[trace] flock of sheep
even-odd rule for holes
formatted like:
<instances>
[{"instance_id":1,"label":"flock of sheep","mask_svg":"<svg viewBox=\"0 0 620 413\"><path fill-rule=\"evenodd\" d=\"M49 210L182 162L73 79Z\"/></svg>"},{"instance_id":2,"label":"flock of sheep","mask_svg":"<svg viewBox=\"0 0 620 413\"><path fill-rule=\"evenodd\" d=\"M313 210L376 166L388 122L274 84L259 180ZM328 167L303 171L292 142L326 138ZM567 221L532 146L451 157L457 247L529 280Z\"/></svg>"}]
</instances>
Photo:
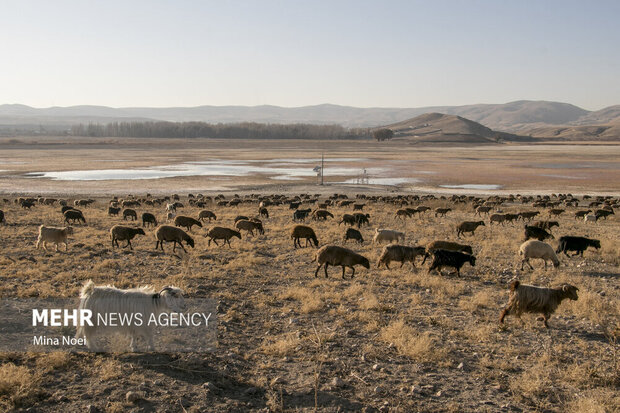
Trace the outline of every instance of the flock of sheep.
<instances>
[{"instance_id":1,"label":"flock of sheep","mask_svg":"<svg viewBox=\"0 0 620 413\"><path fill-rule=\"evenodd\" d=\"M445 207L433 209L421 204L426 201L439 199L432 195L420 197L416 195L376 196L359 195L353 200L342 194L334 194L323 200L318 194L291 196L280 195L262 196L257 194L241 197L236 195L228 199L223 195L213 197L189 194L187 198L190 205L201 209L196 218L178 213L185 206L178 195L156 198L149 195L143 198L110 199L107 214L114 217L122 214L123 220L138 221L137 207L162 208L167 224L160 225L154 213L144 212L141 216L142 226L115 225L110 228L111 248L120 247L119 241L127 242L123 247L133 248L131 242L137 235L146 235L144 228L154 227L155 248L164 251L164 243L173 243L173 252L179 247L186 252L185 246L195 247L194 239L188 233L195 227L203 227L204 222L218 221L216 214L205 207L234 207L241 204L255 204L257 215L252 217L239 215L234 219L234 228L213 225L203 236L221 247L225 244L232 249L231 240L242 237L242 232L264 234L263 219L269 219L269 206L287 205L292 212L292 226L290 233L294 248L311 246L318 248L314 257L317 265L314 275L323 267L327 278L329 265L342 267L343 279L347 268L351 268L351 277L355 276L355 265L370 269L370 259L350 249L337 245L325 245L319 248L320 242L315 229L304 221L326 221L331 219L345 226L343 240L363 243L362 227L371 226L371 215L362 211L367 204L383 204L385 208L394 208L394 223L433 212L436 217L444 217L453 210ZM488 217L488 225L503 225L522 221L524 226L524 241L517 250L521 260L521 270L526 263L533 270L530 259L542 259L546 268L548 260L556 267L560 265L557 253L572 251L581 255L588 247L601 248L600 241L573 235L561 236L557 250L544 241L552 238L551 229L560 225L557 221L549 220L530 221L546 212L551 219L565 213L567 207L577 207L573 217L590 223L613 215L619 201L611 197L599 197L595 199L585 196L580 199L569 194L550 196L493 196L486 199L470 196L441 197L446 203L470 205L472 217ZM429 271L453 268L458 276L465 262L475 267L476 259L472 245L446 240L436 240L426 245L412 246L404 245L405 233L395 229L375 228L372 244L386 243L381 252L377 267L385 266L388 270L391 262L410 263L414 268L417 257L422 258L422 264L432 257ZM576 300L578 288L568 284L553 288L537 287L514 281L510 289L510 298L500 317L501 323L508 314L519 316L525 312L541 313L546 327L550 315L565 298ZM66 200L51 198L18 198L13 202L28 210L39 204L60 205L64 220L68 225L64 227L40 226L36 248L47 248L47 244L62 245L68 250L68 239L74 233L70 224L87 223L82 207L88 207L96 201L89 199L78 199L71 204ZM105 294L126 297L127 290L117 290L112 287L97 287L89 282L82 292L82 306L98 305ZM456 226L456 238L468 235L473 237L477 228L486 225L483 219L462 222ZM179 297L182 293L177 287L167 287L157 294L162 297ZM527 206L528 210L517 213L503 213L502 208L509 204ZM345 213L338 220L331 211L331 207L352 208L353 213ZM168 306L163 304L152 312L175 309L180 305L171 302ZM131 294L145 294L152 298L153 291L131 290ZM152 338L146 332L140 332L152 349ZM96 332L81 332L91 342ZM5 213L0 209L0 223L6 222ZM578 209L582 203L587 203L589 209ZM301 208L304 204L311 208Z\"/></svg>"}]
</instances>

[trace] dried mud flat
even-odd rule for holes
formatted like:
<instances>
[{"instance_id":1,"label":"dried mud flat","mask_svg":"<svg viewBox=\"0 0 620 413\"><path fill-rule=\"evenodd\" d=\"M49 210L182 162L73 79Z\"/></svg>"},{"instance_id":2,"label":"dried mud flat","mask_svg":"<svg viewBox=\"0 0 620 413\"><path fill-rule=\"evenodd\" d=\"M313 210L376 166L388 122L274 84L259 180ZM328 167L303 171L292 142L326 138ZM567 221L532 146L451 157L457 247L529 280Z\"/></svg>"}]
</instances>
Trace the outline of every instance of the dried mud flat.
<instances>
[{"instance_id":1,"label":"dried mud flat","mask_svg":"<svg viewBox=\"0 0 620 413\"><path fill-rule=\"evenodd\" d=\"M586 251L583 258L561 256L560 268L544 270L541 263L533 260L534 271L519 271L517 251L523 236L522 224L480 227L474 236L462 240L474 246L476 267L465 266L461 276L427 274L428 266L392 265L392 270L375 268L381 247L369 243L375 227L405 229L407 245L415 245L438 239L456 240L454 226L461 220L474 218L470 205L460 205L444 219L429 214L403 223L394 219L395 205L367 203L372 226L362 228L365 244L348 246L370 258L372 268L357 270L355 278L342 280L339 269L331 268L329 279L314 277L313 248L294 249L289 234L292 213L286 206L270 207L264 235L233 240L231 248L207 247L204 228L193 228L197 248L182 256L154 251L153 230L133 241L135 252L110 248L109 228L123 219L106 216L107 198L99 197L94 206L83 209L89 225L77 226L66 253L46 253L35 248L38 224L61 224L60 207L38 206L25 212L11 202L0 206L6 213L7 225L0 225L0 293L2 297L76 297L86 279L123 288L147 284L157 287L173 284L185 289L187 296L218 299L218 347L215 352L178 354L0 353L0 410L86 412L315 411L452 411L506 411L609 412L618 411L620 375L617 336L620 310L619 227L617 215L590 225L572 219L573 207L560 217L555 235L575 234L601 239L602 249ZM527 284L552 285L567 282L580 287L578 302L563 302L550 321L551 329L544 329L534 316L524 316L525 327L512 317L500 328L497 317L506 301L509 281L516 277ZM320 244L342 244L343 227L330 220L310 223L317 230ZM213 207L220 225L232 226L235 215L256 215L257 204L242 204L236 207ZM138 213L150 211L162 218L162 208L138 208ZM505 211L531 210L531 206L507 205ZM447 205L446 200L423 202L432 208ZM331 208L337 218L352 208ZM195 217L199 210L188 206L182 212Z\"/></svg>"},{"instance_id":2,"label":"dried mud flat","mask_svg":"<svg viewBox=\"0 0 620 413\"><path fill-rule=\"evenodd\" d=\"M326 181L331 188L324 192L387 192L395 190L419 193L470 193L471 189L449 189L440 185L468 185L499 186L499 191L475 190L485 194L527 193L620 194L620 145L608 144L533 145L451 146L418 146L402 140L378 143L373 141L245 140L177 139L131 139L22 137L18 139L0 138L0 193L15 194L33 194L103 195L133 193L138 191L160 194L217 191L236 191L315 192L316 179L311 171L323 152L327 160ZM58 180L25 176L29 173L86 170L174 168L188 162L202 162L206 160L225 162L246 161L255 166L269 166L287 160L302 161L294 167L307 168L306 175L273 179L278 173L274 172L234 176L230 175L184 176L138 180ZM397 185L377 185L362 188L339 183L356 178L363 168L370 168L370 178L384 182L392 179L405 180ZM348 175L338 172L338 168L349 169Z\"/></svg>"}]
</instances>

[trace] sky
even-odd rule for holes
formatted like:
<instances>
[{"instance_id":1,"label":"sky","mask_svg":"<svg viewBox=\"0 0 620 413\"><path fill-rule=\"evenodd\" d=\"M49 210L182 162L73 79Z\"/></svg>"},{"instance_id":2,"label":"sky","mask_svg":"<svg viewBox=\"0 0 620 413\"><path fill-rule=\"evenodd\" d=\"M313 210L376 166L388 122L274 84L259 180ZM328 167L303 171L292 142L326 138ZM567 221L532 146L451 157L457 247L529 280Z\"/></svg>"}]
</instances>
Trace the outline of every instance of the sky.
<instances>
[{"instance_id":1,"label":"sky","mask_svg":"<svg viewBox=\"0 0 620 413\"><path fill-rule=\"evenodd\" d=\"M413 107L486 103L504 103L521 99L562 101L594 111L620 102L620 1L521 0L403 1L288 0L164 1L153 0L21 1L0 0L0 103L17 103L38 107L84 105L168 107L210 105L274 105L292 107L328 103L361 107Z\"/></svg>"}]
</instances>

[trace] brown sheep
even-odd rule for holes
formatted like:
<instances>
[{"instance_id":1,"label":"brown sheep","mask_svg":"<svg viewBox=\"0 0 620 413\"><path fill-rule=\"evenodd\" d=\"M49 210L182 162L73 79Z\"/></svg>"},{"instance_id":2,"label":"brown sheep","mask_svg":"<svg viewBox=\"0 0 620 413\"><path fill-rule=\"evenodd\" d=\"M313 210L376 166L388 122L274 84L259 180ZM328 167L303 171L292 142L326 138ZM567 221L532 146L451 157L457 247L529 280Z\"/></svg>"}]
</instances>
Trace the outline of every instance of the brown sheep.
<instances>
[{"instance_id":1,"label":"brown sheep","mask_svg":"<svg viewBox=\"0 0 620 413\"><path fill-rule=\"evenodd\" d=\"M129 209L124 209L122 215L123 213L123 220L127 220L128 217L130 217L132 221L135 220L137 220L137 213L134 209L130 209L128 208Z\"/></svg>"},{"instance_id":2,"label":"brown sheep","mask_svg":"<svg viewBox=\"0 0 620 413\"><path fill-rule=\"evenodd\" d=\"M464 221L457 226L457 237L460 238L460 235L466 233L466 232L471 233L473 236L475 231L479 226L485 226L484 222L482 221Z\"/></svg>"},{"instance_id":3,"label":"brown sheep","mask_svg":"<svg viewBox=\"0 0 620 413\"><path fill-rule=\"evenodd\" d=\"M124 249L129 246L132 251L133 249L131 244L131 240L137 235L145 235L144 229L140 228L136 228L123 226L119 225L116 225L111 228L110 232L112 245L112 249L114 246L119 247L118 240L127 240L127 245L123 246Z\"/></svg>"},{"instance_id":4,"label":"brown sheep","mask_svg":"<svg viewBox=\"0 0 620 413\"><path fill-rule=\"evenodd\" d=\"M510 288L510 297L500 316L500 323L503 323L506 316L513 313L517 318L521 319L522 313L540 313L544 322L545 327L549 328L547 321L563 300L567 298L574 301L578 299L578 288L569 284L563 284L556 288L547 288L521 284L519 281L513 281Z\"/></svg>"},{"instance_id":5,"label":"brown sheep","mask_svg":"<svg viewBox=\"0 0 620 413\"><path fill-rule=\"evenodd\" d=\"M445 215L453 209L449 208L436 208L435 211L435 217L442 216L447 216Z\"/></svg>"},{"instance_id":6,"label":"brown sheep","mask_svg":"<svg viewBox=\"0 0 620 413\"><path fill-rule=\"evenodd\" d=\"M191 232L191 228L195 225L199 226L197 227L202 227L202 223L198 220L195 219L191 217L179 215L180 216L176 216L174 222L175 226L188 228L186 229Z\"/></svg>"},{"instance_id":7,"label":"brown sheep","mask_svg":"<svg viewBox=\"0 0 620 413\"><path fill-rule=\"evenodd\" d=\"M429 252L436 249L442 249L451 251L464 252L470 254L474 254L471 246L454 242L446 241L441 241L437 240L439 241L434 241L428 244L427 244L426 248Z\"/></svg>"},{"instance_id":8,"label":"brown sheep","mask_svg":"<svg viewBox=\"0 0 620 413\"><path fill-rule=\"evenodd\" d=\"M291 231L291 237L294 241L294 247L297 248L297 247L302 248L300 241L301 238L304 238L306 241L305 246L307 246L309 241L311 246L314 241L314 246L317 247L319 243L315 231L311 227L303 225L296 225Z\"/></svg>"},{"instance_id":9,"label":"brown sheep","mask_svg":"<svg viewBox=\"0 0 620 413\"><path fill-rule=\"evenodd\" d=\"M344 280L346 267L352 268L351 278L353 278L355 273L354 265L361 265L369 270L370 267L369 260L363 256L351 250L339 246L331 245L327 245L320 248L317 252L314 259L319 264L315 272L315 278L318 277L318 271L324 264L325 277L328 278L328 266L330 265L342 267L342 277Z\"/></svg>"},{"instance_id":10,"label":"brown sheep","mask_svg":"<svg viewBox=\"0 0 620 413\"><path fill-rule=\"evenodd\" d=\"M228 228L216 226L210 229L205 236L209 238L208 242L208 246L210 246L212 240L218 247L219 245L217 242L218 239L224 239L224 244L222 246L227 243L231 248L230 240L233 236L241 239L241 235L239 231Z\"/></svg>"},{"instance_id":11,"label":"brown sheep","mask_svg":"<svg viewBox=\"0 0 620 413\"><path fill-rule=\"evenodd\" d=\"M254 230L256 230L262 235L264 234L263 223L252 220L247 220L243 219L236 222L235 227L238 230L245 230L254 237Z\"/></svg>"},{"instance_id":12,"label":"brown sheep","mask_svg":"<svg viewBox=\"0 0 620 413\"><path fill-rule=\"evenodd\" d=\"M155 235L157 240L156 249L161 246L161 250L164 251L163 242L173 242L173 253L176 249L177 244L182 248L185 253L186 251L181 241L185 241L188 246L194 248L195 244L193 239L184 231L180 228L172 226L164 225L160 225L156 230Z\"/></svg>"},{"instance_id":13,"label":"brown sheep","mask_svg":"<svg viewBox=\"0 0 620 413\"><path fill-rule=\"evenodd\" d=\"M389 268L389 263L392 261L402 262L400 268L402 268L405 262L410 262L415 269L415 260L418 256L423 257L427 250L423 247L418 246L414 247L392 244L393 245L388 245L383 248L382 253L377 264L378 269L383 263L388 270Z\"/></svg>"},{"instance_id":14,"label":"brown sheep","mask_svg":"<svg viewBox=\"0 0 620 413\"><path fill-rule=\"evenodd\" d=\"M199 214L199 220L203 221L207 219L208 219L210 223L212 219L215 220L217 220L217 218L215 214L211 211L207 210L202 210Z\"/></svg>"}]
</instances>

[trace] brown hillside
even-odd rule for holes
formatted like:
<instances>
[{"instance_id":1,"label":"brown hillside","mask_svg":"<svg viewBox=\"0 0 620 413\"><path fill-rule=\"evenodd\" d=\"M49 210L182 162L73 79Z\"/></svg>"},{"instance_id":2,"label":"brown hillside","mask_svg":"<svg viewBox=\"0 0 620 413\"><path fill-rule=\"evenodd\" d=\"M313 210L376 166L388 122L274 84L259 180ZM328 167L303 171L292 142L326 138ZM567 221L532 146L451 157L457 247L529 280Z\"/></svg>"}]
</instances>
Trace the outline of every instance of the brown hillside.
<instances>
[{"instance_id":1,"label":"brown hillside","mask_svg":"<svg viewBox=\"0 0 620 413\"><path fill-rule=\"evenodd\" d=\"M390 125L384 127L391 129L395 132L395 138L405 138L418 143L434 143L485 144L494 144L501 143L505 141L525 141L532 140L532 138L514 135L509 133L495 131L474 121L458 116L439 113L427 113L411 119Z\"/></svg>"}]
</instances>

